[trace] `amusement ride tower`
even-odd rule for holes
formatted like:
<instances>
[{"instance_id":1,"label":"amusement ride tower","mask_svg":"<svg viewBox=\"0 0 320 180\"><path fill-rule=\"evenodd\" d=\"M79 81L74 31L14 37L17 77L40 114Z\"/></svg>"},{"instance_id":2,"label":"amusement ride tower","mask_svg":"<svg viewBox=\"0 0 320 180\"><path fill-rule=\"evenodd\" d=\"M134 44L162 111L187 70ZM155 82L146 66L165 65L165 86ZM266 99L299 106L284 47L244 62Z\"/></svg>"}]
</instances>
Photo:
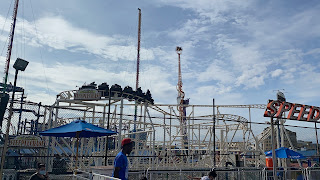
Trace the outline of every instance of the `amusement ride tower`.
<instances>
[{"instance_id":1,"label":"amusement ride tower","mask_svg":"<svg viewBox=\"0 0 320 180\"><path fill-rule=\"evenodd\" d=\"M180 133L182 141L182 145L181 143L182 149L187 149L188 147L188 138L187 134L186 117L186 105L190 104L189 103L189 100L184 100L185 93L184 92L182 89L182 82L181 67L181 63L180 56L182 52L182 48L178 46L176 47L176 51L178 55L178 77L177 92L178 90L177 105L178 103L177 109L179 112L180 129Z\"/></svg>"}]
</instances>

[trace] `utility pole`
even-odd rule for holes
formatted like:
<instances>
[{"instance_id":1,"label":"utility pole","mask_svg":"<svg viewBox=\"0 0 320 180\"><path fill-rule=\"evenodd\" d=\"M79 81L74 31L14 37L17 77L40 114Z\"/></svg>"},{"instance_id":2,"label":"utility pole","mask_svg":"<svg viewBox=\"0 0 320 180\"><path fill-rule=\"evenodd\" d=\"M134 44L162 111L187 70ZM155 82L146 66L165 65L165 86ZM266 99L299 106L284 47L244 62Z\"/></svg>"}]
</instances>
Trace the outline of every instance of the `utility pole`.
<instances>
[{"instance_id":1,"label":"utility pole","mask_svg":"<svg viewBox=\"0 0 320 180\"><path fill-rule=\"evenodd\" d=\"M216 124L215 109L215 100L213 97L213 156L214 168L216 165L216 143L215 139L216 129L215 124Z\"/></svg>"}]
</instances>

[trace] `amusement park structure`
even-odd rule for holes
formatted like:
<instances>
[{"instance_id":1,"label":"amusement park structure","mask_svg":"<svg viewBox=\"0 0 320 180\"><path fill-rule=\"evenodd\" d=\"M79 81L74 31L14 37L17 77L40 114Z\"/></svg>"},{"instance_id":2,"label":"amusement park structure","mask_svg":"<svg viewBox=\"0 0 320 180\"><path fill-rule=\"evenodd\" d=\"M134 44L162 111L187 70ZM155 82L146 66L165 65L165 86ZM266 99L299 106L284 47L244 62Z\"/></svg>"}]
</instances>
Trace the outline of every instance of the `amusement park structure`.
<instances>
[{"instance_id":1,"label":"amusement park structure","mask_svg":"<svg viewBox=\"0 0 320 180\"><path fill-rule=\"evenodd\" d=\"M177 89L178 93L177 100L177 109L179 113L180 128L181 140L181 147L184 149L188 148L188 138L187 133L186 114L186 107L187 106L184 106L189 104L189 99L185 100L185 98L184 100L185 94L182 88L183 84L182 82L181 65L181 61L180 56L182 52L182 48L180 47L176 47L176 51L178 55L178 80Z\"/></svg>"},{"instance_id":2,"label":"amusement park structure","mask_svg":"<svg viewBox=\"0 0 320 180\"><path fill-rule=\"evenodd\" d=\"M276 139L272 145L277 144L278 148L287 138L291 147L295 147L284 127L284 120L279 120L277 127L262 129L258 132L253 130L251 123L261 119L252 116L252 111L259 111L262 117L263 112L268 106L264 104L239 105L198 105L189 103L189 99L185 99L182 80L181 63L182 48L178 46L176 50L178 57L178 63L177 104L156 104L149 89L145 93L139 85L141 18L141 8L139 15L136 84L135 88L128 86L122 87L117 84L112 85L105 83L98 85L94 82L89 84L85 84L78 89L59 92L53 105L47 106L27 101L22 90L22 95L11 98L13 104L10 108L13 115L9 115L5 108L1 131L6 133L1 136L5 143L2 153L4 157L8 147L11 151L21 152L22 146L10 144L9 140L22 136L35 136L45 143L40 147L29 147L33 161L46 162L49 173L55 168L54 162L56 157L62 157L66 159L67 169L71 171L78 167L82 169L88 169L94 166L112 166L114 158L121 149L121 139L130 138L135 142L132 154L129 155L130 170L137 170L158 169L156 170L225 167L230 166L237 167L257 167L266 165L264 141L273 138L277 133ZM81 119L98 126L115 131L118 133L107 137L81 138L79 148L79 158L76 162L76 143L75 138L39 137L39 132L66 124L77 119ZM6 63L3 94L6 92L8 74L15 23L19 1L16 0L14 15ZM2 159L1 168L4 168L5 158ZM279 160L278 164L286 164ZM268 124L261 124L268 128ZM17 87L12 88L17 91Z\"/></svg>"},{"instance_id":3,"label":"amusement park structure","mask_svg":"<svg viewBox=\"0 0 320 180\"><path fill-rule=\"evenodd\" d=\"M164 168L173 167L177 168L188 167L213 167L213 162L218 161L217 166L225 166L225 162L231 162L235 164L240 160L239 155L249 153L254 154L253 162L245 161L245 165L260 163L262 151L250 127L248 119L237 115L220 113L219 108L249 108L249 113L252 108L264 109L265 105L222 106L216 105L216 114L210 113L213 105L189 105L189 99L185 100L185 95L182 88L181 57L182 47L175 48L178 55L178 82L177 87L178 93L177 104L155 104L150 92L143 93L139 85L140 42L141 30L141 10L139 9L139 17L136 87L134 92L130 86L123 88L116 84L109 87L107 83L102 83L97 87L95 83L83 86L77 90L64 91L58 94L55 103L50 106L44 106L40 104L25 101L25 97L22 94L21 101L12 99L13 103L12 112L20 116L13 115L11 122L5 115L1 132L8 131L11 127L10 133L6 133L6 138L24 135L37 135L41 131L68 123L76 119L82 119L99 126L117 131L117 135L95 138L81 139L79 153L80 151L79 167L85 168L93 165L97 166L111 164L114 156L121 148L120 142L122 138L129 137L136 141L133 154L130 158L133 169ZM48 169L53 168L53 160L55 155L68 157L68 165L71 170L75 165L75 141L71 138L44 137L46 146L42 148L31 148L33 153L40 156L37 160L47 161ZM7 56L3 92L6 92L7 80L16 19L19 1L16 0ZM212 116L217 118L217 125L213 124ZM237 138L236 149L234 148L235 138ZM186 108L191 109L188 115ZM220 135L214 136L217 130ZM218 154L214 154L215 150Z\"/></svg>"},{"instance_id":4,"label":"amusement park structure","mask_svg":"<svg viewBox=\"0 0 320 180\"><path fill-rule=\"evenodd\" d=\"M82 119L99 126L119 132L112 136L85 139L81 139L79 149L79 168L86 168L90 166L112 165L113 159L116 154L121 148L121 139L128 137L132 138L136 143L132 154L129 159L133 169L141 170L149 168L166 169L166 168L213 167L213 162L215 157L217 162L216 167L224 167L226 163L237 164L244 166L257 166L264 163L263 151L260 144L259 137L253 133L250 122L251 120L250 109L265 109L266 105L215 105L217 123L215 127L217 135L213 137L213 114L209 113L213 105L196 105L184 104L192 111L185 117L186 125L185 134L188 138L181 141L181 132L180 115L174 110L180 105L160 104L154 104L151 96L138 96L135 92L128 93L118 88L115 92L113 84L110 91L92 83L82 87L78 90L65 91L58 94L56 101L52 106L45 106L39 113L36 126L39 131L59 126L70 122L76 119ZM48 164L52 169L53 160L55 155L68 158L69 168L75 167L74 151L75 141L69 138L46 138L46 148L34 150L40 155L47 156ZM223 111L231 109L249 110L248 118L229 113L220 113L221 108ZM135 123L132 108L137 105L138 111L137 120ZM216 143L216 156L213 155L214 149L214 138ZM24 112L25 117L30 112ZM136 129L134 132L134 124L136 124ZM132 101L139 102L138 105ZM108 115L110 117L108 126ZM92 97L97 97L94 101ZM24 132L28 135L28 130Z\"/></svg>"},{"instance_id":5,"label":"amusement park structure","mask_svg":"<svg viewBox=\"0 0 320 180\"><path fill-rule=\"evenodd\" d=\"M216 113L212 114L213 105L200 105L184 104L186 108L190 109L190 113L186 115L186 141L181 141L181 126L179 113L175 111L179 104L155 104L149 92L140 94L134 91L128 91L128 87L122 89L119 85L112 85L109 89L106 82L98 86L94 83L82 86L77 90L65 91L58 94L55 103L50 106L46 106L24 101L22 107L36 107L40 109L33 111L24 111L22 115L20 129L16 131L11 131L10 136L19 136L24 134L37 135L41 131L66 124L76 119L82 119L95 125L117 131L118 134L107 137L80 139L78 167L86 169L95 166L112 165L115 156L121 148L121 139L128 137L135 141L134 149L129 159L132 170L161 169L178 169L224 167L231 165L235 167L258 167L265 164L265 150L263 142L270 137L271 129L267 128L263 133L255 131L251 128L252 121L257 122L251 115L252 111L263 112L266 108L265 104L245 105L215 105ZM75 153L76 141L72 138L66 138L44 137L46 144L44 148L30 148L40 157L34 157L39 161L46 162L49 169L54 167L55 156L65 157L68 163L68 169L72 170L75 166ZM276 134L281 136L281 143L287 139L293 148L293 145L282 123L279 130L275 128ZM14 116L11 126L18 127L18 116ZM19 109L21 105L20 101L15 101L14 109ZM133 110L136 105L138 110L136 123L134 120L135 114ZM216 126L213 122L213 114L216 118ZM32 119L34 123L26 123ZM276 145L280 141L277 136ZM20 113L16 110L15 113Z\"/></svg>"}]
</instances>

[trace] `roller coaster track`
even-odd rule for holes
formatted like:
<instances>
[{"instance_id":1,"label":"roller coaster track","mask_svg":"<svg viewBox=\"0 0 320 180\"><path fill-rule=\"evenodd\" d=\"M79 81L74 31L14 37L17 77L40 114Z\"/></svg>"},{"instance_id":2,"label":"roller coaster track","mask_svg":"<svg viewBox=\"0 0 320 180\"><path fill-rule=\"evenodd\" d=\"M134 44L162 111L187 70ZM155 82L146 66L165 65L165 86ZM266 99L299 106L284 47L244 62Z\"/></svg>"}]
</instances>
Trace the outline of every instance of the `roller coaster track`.
<instances>
[{"instance_id":1,"label":"roller coaster track","mask_svg":"<svg viewBox=\"0 0 320 180\"><path fill-rule=\"evenodd\" d=\"M266 109L266 105L262 104L254 104L252 105L217 105L214 107L221 108L251 108L262 109ZM160 112L164 114L169 115L176 117L178 117L174 114L170 114L170 113L166 111L159 107L164 106L168 107L172 106L176 106L178 105L162 104L155 104L153 105L149 105L149 108L154 109L156 111ZM186 107L213 107L213 105L186 105ZM206 117L212 117L212 115L207 115L205 116L197 116L197 118L195 119ZM215 117L219 118L218 115ZM235 115L229 115L232 116L237 116ZM232 119L236 119L238 118L234 118ZM242 121L241 118L240 121Z\"/></svg>"},{"instance_id":2,"label":"roller coaster track","mask_svg":"<svg viewBox=\"0 0 320 180\"><path fill-rule=\"evenodd\" d=\"M265 104L254 104L250 105L215 105L216 108L249 108L262 109L266 109L267 105ZM213 107L213 105L185 105L183 106L190 107ZM152 106L179 106L181 105L171 104L155 104Z\"/></svg>"}]
</instances>

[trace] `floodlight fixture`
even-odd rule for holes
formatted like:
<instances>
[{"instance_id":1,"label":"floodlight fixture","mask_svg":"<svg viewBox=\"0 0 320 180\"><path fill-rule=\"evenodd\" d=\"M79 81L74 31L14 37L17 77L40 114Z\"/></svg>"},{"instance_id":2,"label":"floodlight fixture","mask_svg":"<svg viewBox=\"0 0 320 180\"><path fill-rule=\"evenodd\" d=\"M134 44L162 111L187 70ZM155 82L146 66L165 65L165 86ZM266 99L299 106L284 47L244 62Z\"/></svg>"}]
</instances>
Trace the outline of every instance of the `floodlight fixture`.
<instances>
[{"instance_id":1,"label":"floodlight fixture","mask_svg":"<svg viewBox=\"0 0 320 180\"><path fill-rule=\"evenodd\" d=\"M20 58L17 58L13 66L16 70L24 71L29 63L29 62Z\"/></svg>"},{"instance_id":2,"label":"floodlight fixture","mask_svg":"<svg viewBox=\"0 0 320 180\"><path fill-rule=\"evenodd\" d=\"M182 47L177 46L176 49L177 54L179 54L179 56L182 52Z\"/></svg>"}]
</instances>

